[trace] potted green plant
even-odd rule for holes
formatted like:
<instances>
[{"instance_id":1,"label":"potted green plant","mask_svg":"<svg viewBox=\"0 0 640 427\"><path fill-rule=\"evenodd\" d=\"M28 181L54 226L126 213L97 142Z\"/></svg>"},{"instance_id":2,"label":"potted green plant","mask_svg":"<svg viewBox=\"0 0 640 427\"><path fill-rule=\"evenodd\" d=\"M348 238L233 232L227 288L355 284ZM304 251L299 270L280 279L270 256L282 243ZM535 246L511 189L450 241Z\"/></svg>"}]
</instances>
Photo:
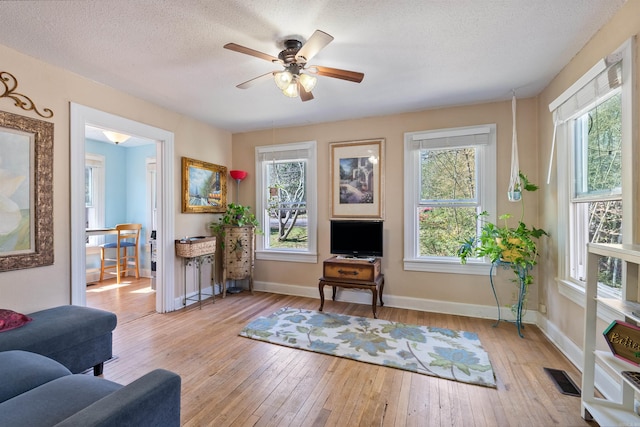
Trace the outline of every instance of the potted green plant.
<instances>
[{"instance_id":1,"label":"potted green plant","mask_svg":"<svg viewBox=\"0 0 640 427\"><path fill-rule=\"evenodd\" d=\"M225 212L219 219L217 222L210 222L209 227L214 234L221 235L225 226L235 226L240 227L251 226L255 227L259 225L259 223L255 216L251 211L251 207L233 203L229 203Z\"/></svg>"},{"instance_id":2,"label":"potted green plant","mask_svg":"<svg viewBox=\"0 0 640 427\"><path fill-rule=\"evenodd\" d=\"M509 221L511 214L504 214L499 217L501 223L495 224L488 222L484 223L478 236L470 237L462 242L457 254L462 264L465 264L468 258L483 257L488 257L492 263L502 263L506 266L510 266L517 278L518 282L524 281L525 289L534 281L530 271L537 264L538 248L538 239L548 234L545 230L527 226L523 221L525 212L524 191L529 192L536 191L538 186L530 182L521 171L519 175L521 183L517 191L521 192L519 199L521 206L521 217L515 227L510 226ZM488 215L486 211L478 215L484 217Z\"/></svg>"},{"instance_id":3,"label":"potted green plant","mask_svg":"<svg viewBox=\"0 0 640 427\"><path fill-rule=\"evenodd\" d=\"M255 234L262 234L258 226L259 222L251 211L251 207L233 203L229 203L225 212L218 220L210 223L209 227L220 239L220 246L222 250L222 293L224 298L227 292L232 293L242 292L243 288L234 286L227 289L226 284L227 280L249 279L249 289L253 294L253 277L255 238Z\"/></svg>"}]
</instances>

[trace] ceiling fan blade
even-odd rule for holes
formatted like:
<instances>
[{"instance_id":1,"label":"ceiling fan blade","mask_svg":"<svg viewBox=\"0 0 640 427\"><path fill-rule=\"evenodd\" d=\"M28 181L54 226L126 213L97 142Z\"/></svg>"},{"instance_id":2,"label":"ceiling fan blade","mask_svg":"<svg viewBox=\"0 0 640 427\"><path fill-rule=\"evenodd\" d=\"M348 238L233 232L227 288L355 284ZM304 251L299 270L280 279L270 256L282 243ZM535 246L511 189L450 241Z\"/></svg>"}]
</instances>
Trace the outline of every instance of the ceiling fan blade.
<instances>
[{"instance_id":1,"label":"ceiling fan blade","mask_svg":"<svg viewBox=\"0 0 640 427\"><path fill-rule=\"evenodd\" d=\"M270 72L254 78L237 85L236 87L241 89L245 89L249 88L266 80L272 77L275 72L274 70L274 72Z\"/></svg>"},{"instance_id":2,"label":"ceiling fan blade","mask_svg":"<svg viewBox=\"0 0 640 427\"><path fill-rule=\"evenodd\" d=\"M300 97L303 102L308 101L314 99L314 98L313 94L309 91L308 93L301 84L298 84Z\"/></svg>"},{"instance_id":3,"label":"ceiling fan blade","mask_svg":"<svg viewBox=\"0 0 640 427\"><path fill-rule=\"evenodd\" d=\"M329 67L317 66L308 67L312 73L315 68L315 73L322 76L325 76L349 81L359 83L363 80L364 76L363 73Z\"/></svg>"},{"instance_id":4,"label":"ceiling fan blade","mask_svg":"<svg viewBox=\"0 0 640 427\"><path fill-rule=\"evenodd\" d=\"M279 62L278 58L253 49L249 48L233 43L228 43L224 45L224 48L241 53L249 55L272 62Z\"/></svg>"},{"instance_id":5,"label":"ceiling fan blade","mask_svg":"<svg viewBox=\"0 0 640 427\"><path fill-rule=\"evenodd\" d=\"M313 34L307 41L299 50L296 55L296 60L300 62L307 62L334 39L331 35L317 29Z\"/></svg>"}]
</instances>

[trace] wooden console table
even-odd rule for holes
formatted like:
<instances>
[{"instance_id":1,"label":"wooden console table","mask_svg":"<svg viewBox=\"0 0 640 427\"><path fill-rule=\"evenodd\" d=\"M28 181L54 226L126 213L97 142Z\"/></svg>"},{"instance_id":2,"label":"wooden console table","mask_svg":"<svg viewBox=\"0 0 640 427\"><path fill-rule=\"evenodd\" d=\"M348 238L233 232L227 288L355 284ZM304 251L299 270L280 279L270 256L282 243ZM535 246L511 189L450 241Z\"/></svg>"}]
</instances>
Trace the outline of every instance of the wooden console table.
<instances>
[{"instance_id":1,"label":"wooden console table","mask_svg":"<svg viewBox=\"0 0 640 427\"><path fill-rule=\"evenodd\" d=\"M380 306L384 305L382 298L384 286L384 276L381 272L381 263L379 257L371 260L356 259L333 257L324 261L323 266L323 276L319 281L319 289L321 302L319 311L323 311L324 301L324 291L323 289L325 285L332 286L332 299L335 301L337 287L363 289L372 291L372 307L374 318L377 318L377 300L380 299Z\"/></svg>"}]
</instances>

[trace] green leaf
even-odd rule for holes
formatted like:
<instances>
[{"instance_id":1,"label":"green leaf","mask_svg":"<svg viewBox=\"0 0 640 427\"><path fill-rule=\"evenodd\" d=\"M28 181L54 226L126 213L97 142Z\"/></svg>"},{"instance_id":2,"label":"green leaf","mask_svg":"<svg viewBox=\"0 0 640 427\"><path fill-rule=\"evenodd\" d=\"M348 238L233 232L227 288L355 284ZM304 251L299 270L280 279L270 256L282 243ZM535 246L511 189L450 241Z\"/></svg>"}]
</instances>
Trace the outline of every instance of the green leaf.
<instances>
[{"instance_id":1,"label":"green leaf","mask_svg":"<svg viewBox=\"0 0 640 427\"><path fill-rule=\"evenodd\" d=\"M522 206L522 215L515 228L508 225L512 215L507 213L500 215L498 224L487 222L483 224L478 236L471 236L461 241L457 253L461 263L465 264L470 257L487 257L492 263L501 262L506 266L510 266L515 276L514 281L518 283L522 280L527 286L533 282L533 277L530 273L531 269L537 264L537 239L549 235L545 230L534 227L529 228L523 221L525 210L524 195L521 200ZM519 172L522 188L527 191L535 191L539 187L529 181L525 174ZM487 212L483 211L477 218L487 216Z\"/></svg>"}]
</instances>

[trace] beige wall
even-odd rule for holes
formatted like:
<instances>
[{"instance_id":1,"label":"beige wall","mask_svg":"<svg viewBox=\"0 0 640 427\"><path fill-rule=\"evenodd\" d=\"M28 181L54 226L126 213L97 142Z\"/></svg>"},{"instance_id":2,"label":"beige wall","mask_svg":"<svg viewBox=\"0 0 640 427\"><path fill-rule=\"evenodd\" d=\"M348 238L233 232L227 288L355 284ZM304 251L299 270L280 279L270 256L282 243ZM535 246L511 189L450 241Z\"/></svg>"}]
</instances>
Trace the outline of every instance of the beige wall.
<instances>
[{"instance_id":1,"label":"beige wall","mask_svg":"<svg viewBox=\"0 0 640 427\"><path fill-rule=\"evenodd\" d=\"M71 300L70 257L70 203L69 192L70 184L69 103L74 102L170 131L175 133L174 147L175 219L175 232L177 236L190 235L201 235L207 233L206 224L214 219L213 215L193 214L180 214L181 160L183 156L223 165L231 165L231 134L99 84L59 68L47 64L0 45L1 70L13 74L18 81L18 92L28 95L40 110L50 108L55 114L49 121L54 123L54 204L53 209L54 231L54 265L0 273L0 307L28 313L39 309L62 304L69 304ZM0 110L31 117L40 118L34 113L21 110L8 98L0 98ZM176 277L180 274L180 266L176 261ZM177 277L172 283L181 283L181 279Z\"/></svg>"},{"instance_id":2,"label":"beige wall","mask_svg":"<svg viewBox=\"0 0 640 427\"><path fill-rule=\"evenodd\" d=\"M429 300L493 306L494 302L487 276L457 275L404 271L403 266L403 161L404 132L408 132L491 123L497 123L498 165L498 214L510 212L519 216L519 205L508 203L506 195L509 182L512 132L511 101L362 119L238 134L233 134L233 149L234 167L254 172L254 150L256 146L315 140L318 144L318 264L307 264L288 262L256 261L255 281L310 287L316 289L322 269L322 260L329 258L329 143L382 137L386 139L385 188L386 192L384 237L385 243L382 266L385 277L385 294L420 307L422 300ZM535 99L523 99L518 102L518 131L521 168L534 182L538 182L538 153L535 145L537 138L537 103ZM255 207L255 173L251 173L241 185L241 202ZM496 282L502 301L509 303L513 289L510 272L500 272ZM524 218L535 224L537 208L536 193L527 194L527 210L532 211ZM535 309L537 299L534 285L529 301Z\"/></svg>"},{"instance_id":3,"label":"beige wall","mask_svg":"<svg viewBox=\"0 0 640 427\"><path fill-rule=\"evenodd\" d=\"M629 1L624 5L616 16L602 28L576 56L565 67L539 96L539 103L538 107L539 121L538 125L540 138L538 142L538 155L540 159L538 174L546 180L546 176L553 131L552 117L547 107L550 103L601 59L615 50L629 38L640 34L640 1ZM554 238L548 240L548 244L545 248L539 271L540 301L547 305L548 312L546 321L553 325L565 336L581 349L584 331L583 325L584 313L582 307L573 303L558 292L558 285L555 279L558 273L557 258L558 248ZM557 229L557 175L554 168L550 185L542 185L540 195L540 225L551 232L552 236L556 236L567 231ZM636 82L640 81L640 64L637 59L639 51L636 44L636 61L634 65ZM634 181L638 182L637 168L636 166ZM622 201L626 203L637 203L637 196L635 201ZM633 218L633 223L638 224L638 218ZM637 148L634 156L637 159ZM635 140L634 147L638 147Z\"/></svg>"},{"instance_id":4,"label":"beige wall","mask_svg":"<svg viewBox=\"0 0 640 427\"><path fill-rule=\"evenodd\" d=\"M511 123L510 102L500 102L306 126L231 135L225 132L36 60L0 45L0 56L3 60L2 70L17 76L20 91L32 97L39 108L51 108L55 114L54 170L54 239L55 263L51 266L0 273L0 307L27 312L46 307L70 302L69 102L75 102L175 132L175 236L206 234L205 224L213 219L212 215L180 214L180 157L185 156L250 171L249 177L240 185L241 203L255 205L254 146L312 140L318 141L319 264L310 264L258 261L256 265L256 281L306 287L316 290L322 260L328 257L329 206L328 147L329 142L385 137L386 141L385 255L383 265L386 281L385 294L417 302L429 300L492 306L493 302L487 277L411 272L403 271L403 133L407 132L496 122L498 133L498 214L509 212L517 214L517 206L506 201L506 193L510 169ZM539 192L527 195L527 221L551 232L551 239L546 239L529 300L530 309L535 310L539 301L547 306L548 314L540 320L543 327L551 325L578 347L582 344L583 309L559 294L555 278L557 273L557 248L554 237L563 232L557 228L557 198L555 173L550 186L544 183L551 144L552 127L548 104L568 87L598 60L615 49L628 38L640 32L640 1L629 1L613 19L598 33L537 98L518 100L518 131L521 169L542 188ZM514 291L507 273L500 271L497 284L501 300L508 301ZM38 118L34 113L20 111L6 98L0 100L0 110ZM636 73L640 75L640 64L636 63ZM181 273L176 261L176 275ZM230 200L234 194L231 182Z\"/></svg>"}]
</instances>

